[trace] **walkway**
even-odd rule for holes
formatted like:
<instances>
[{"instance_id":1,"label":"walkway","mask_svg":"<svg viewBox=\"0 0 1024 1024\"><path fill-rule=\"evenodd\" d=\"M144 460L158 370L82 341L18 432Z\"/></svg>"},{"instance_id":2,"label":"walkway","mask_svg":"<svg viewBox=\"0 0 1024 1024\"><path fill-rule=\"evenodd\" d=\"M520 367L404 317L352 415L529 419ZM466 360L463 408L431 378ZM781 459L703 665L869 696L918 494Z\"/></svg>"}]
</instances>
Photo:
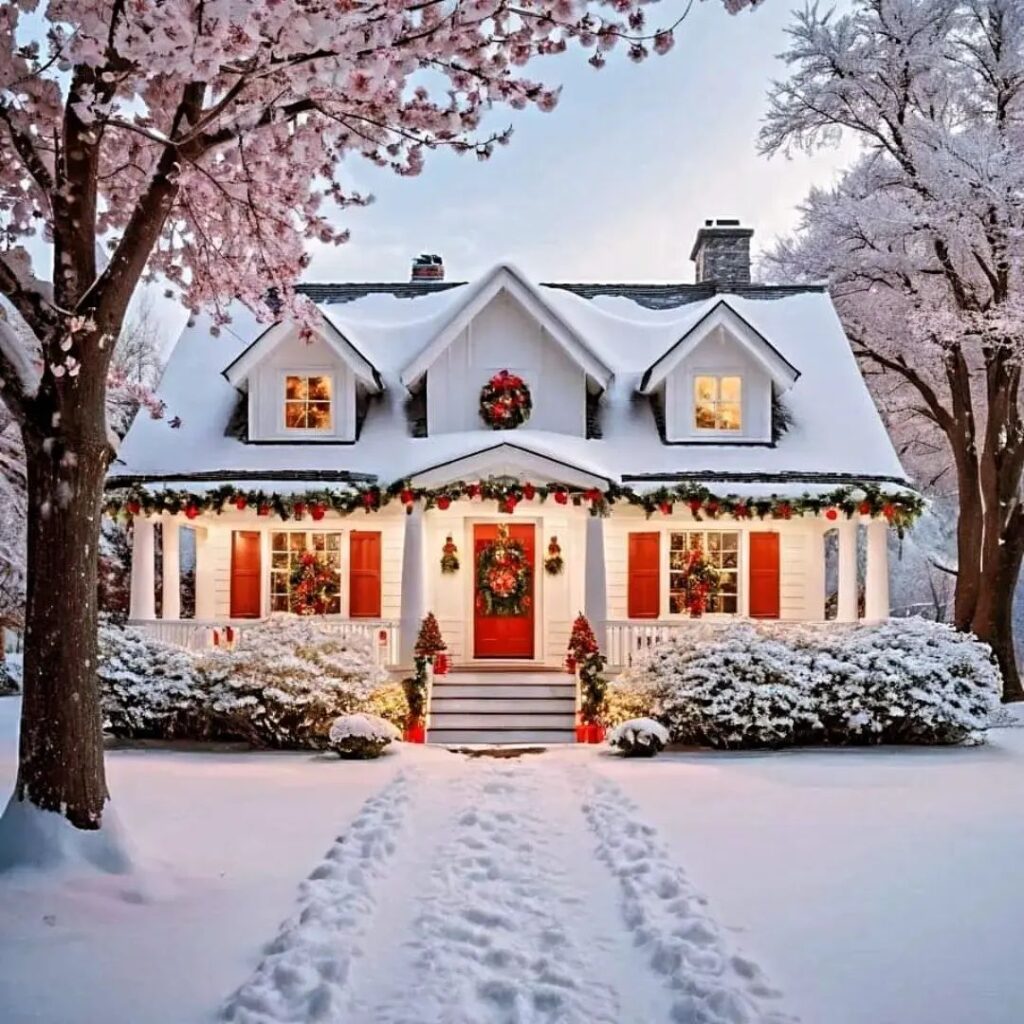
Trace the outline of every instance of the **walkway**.
<instances>
[{"instance_id":1,"label":"walkway","mask_svg":"<svg viewBox=\"0 0 1024 1024\"><path fill-rule=\"evenodd\" d=\"M311 1021L356 1024L741 1024L787 1022L757 966L733 952L682 871L671 862L653 829L643 823L615 785L588 769L586 751L549 753L512 760L471 759L429 750L408 755L409 766L369 802L301 887L298 913L283 925L254 974L225 1004L222 1019L240 1024Z\"/></svg>"}]
</instances>

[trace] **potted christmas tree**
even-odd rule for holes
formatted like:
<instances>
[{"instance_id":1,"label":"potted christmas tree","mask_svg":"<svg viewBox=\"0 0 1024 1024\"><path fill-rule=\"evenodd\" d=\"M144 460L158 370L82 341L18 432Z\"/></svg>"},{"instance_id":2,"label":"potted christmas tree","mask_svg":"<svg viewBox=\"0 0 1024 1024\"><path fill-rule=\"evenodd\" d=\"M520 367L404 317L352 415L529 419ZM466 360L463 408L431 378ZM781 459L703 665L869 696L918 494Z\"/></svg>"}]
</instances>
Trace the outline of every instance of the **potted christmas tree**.
<instances>
[{"instance_id":1,"label":"potted christmas tree","mask_svg":"<svg viewBox=\"0 0 1024 1024\"><path fill-rule=\"evenodd\" d=\"M574 621L568 647L567 666L571 664L578 677L580 694L580 722L577 727L577 742L600 743L604 737L604 728L599 721L605 698L607 683L602 673L606 664L606 657L600 652L594 632L586 616L580 613Z\"/></svg>"},{"instance_id":2,"label":"potted christmas tree","mask_svg":"<svg viewBox=\"0 0 1024 1024\"><path fill-rule=\"evenodd\" d=\"M402 684L408 708L408 712L403 736L404 742L415 743L426 743L426 724L425 720L428 688L427 677L427 658L418 655L415 659L415 674L403 680Z\"/></svg>"},{"instance_id":3,"label":"potted christmas tree","mask_svg":"<svg viewBox=\"0 0 1024 1024\"><path fill-rule=\"evenodd\" d=\"M426 616L422 621L414 650L415 656L425 658L432 663L433 670L436 675L443 675L447 673L448 665L448 659L445 653L447 646L443 639L436 617L432 612L428 612Z\"/></svg>"}]
</instances>

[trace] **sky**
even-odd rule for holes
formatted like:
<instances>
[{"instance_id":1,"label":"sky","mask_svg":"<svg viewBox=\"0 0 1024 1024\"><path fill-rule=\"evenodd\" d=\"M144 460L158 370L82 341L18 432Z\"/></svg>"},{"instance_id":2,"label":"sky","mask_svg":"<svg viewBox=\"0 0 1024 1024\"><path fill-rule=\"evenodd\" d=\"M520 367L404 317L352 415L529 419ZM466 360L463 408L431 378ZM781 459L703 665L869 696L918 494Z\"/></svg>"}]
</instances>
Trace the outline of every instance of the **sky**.
<instances>
[{"instance_id":1,"label":"sky","mask_svg":"<svg viewBox=\"0 0 1024 1024\"><path fill-rule=\"evenodd\" d=\"M536 280L690 281L694 270L688 256L697 229L709 217L737 217L755 230L754 250L796 227L799 203L813 184L828 185L853 156L852 148L768 159L757 154L756 137L770 80L784 76L785 66L777 57L786 45L785 29L798 5L789 0L766 0L757 10L729 16L719 0L698 0L677 32L674 50L636 66L617 49L600 72L590 67L580 48L555 58L539 59L528 67L529 76L564 86L559 106L551 114L496 109L489 125L514 125L513 141L485 162L448 153L428 154L426 168L418 178L401 178L354 158L346 170L350 186L376 196L370 208L345 210L341 217L353 236L345 246L315 246L306 280L405 280L412 256L422 252L442 254L449 279L470 279L499 261L511 260ZM647 9L651 28L668 22L681 8L681 0L666 0Z\"/></svg>"}]
</instances>

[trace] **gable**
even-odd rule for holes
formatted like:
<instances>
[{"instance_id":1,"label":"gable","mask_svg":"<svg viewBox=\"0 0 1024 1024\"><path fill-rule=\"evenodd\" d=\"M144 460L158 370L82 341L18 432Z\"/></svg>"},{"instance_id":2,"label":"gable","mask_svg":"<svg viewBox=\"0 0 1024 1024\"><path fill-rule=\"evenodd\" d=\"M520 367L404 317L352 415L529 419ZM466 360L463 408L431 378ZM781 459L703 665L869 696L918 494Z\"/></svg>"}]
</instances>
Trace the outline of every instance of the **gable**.
<instances>
[{"instance_id":1,"label":"gable","mask_svg":"<svg viewBox=\"0 0 1024 1024\"><path fill-rule=\"evenodd\" d=\"M650 394L656 391L680 365L694 357L701 350L707 352L707 342L715 338L720 345L734 345L758 364L780 390L786 390L800 377L800 371L789 362L768 339L724 300L720 300L694 325L644 372L638 391L642 394Z\"/></svg>"},{"instance_id":2,"label":"gable","mask_svg":"<svg viewBox=\"0 0 1024 1024\"><path fill-rule=\"evenodd\" d=\"M537 288L511 267L499 266L471 289L461 305L457 307L441 329L426 346L400 373L400 380L409 389L414 388L444 353L499 296L505 296L545 331L546 337L580 368L592 385L600 390L607 388L613 373L597 356L573 327L558 313ZM504 358L514 364L515 352L511 348Z\"/></svg>"}]
</instances>

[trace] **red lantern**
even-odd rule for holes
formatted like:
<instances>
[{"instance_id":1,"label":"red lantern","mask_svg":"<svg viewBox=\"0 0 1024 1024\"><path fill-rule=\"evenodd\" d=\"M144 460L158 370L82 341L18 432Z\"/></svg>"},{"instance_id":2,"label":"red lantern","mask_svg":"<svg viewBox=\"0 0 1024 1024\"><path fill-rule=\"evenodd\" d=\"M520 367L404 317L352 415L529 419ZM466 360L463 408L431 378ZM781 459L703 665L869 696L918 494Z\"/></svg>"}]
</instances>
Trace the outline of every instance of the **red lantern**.
<instances>
[{"instance_id":1,"label":"red lantern","mask_svg":"<svg viewBox=\"0 0 1024 1024\"><path fill-rule=\"evenodd\" d=\"M568 501L568 495L566 491L562 490L559 490L554 493L554 498L557 504L566 505Z\"/></svg>"},{"instance_id":2,"label":"red lantern","mask_svg":"<svg viewBox=\"0 0 1024 1024\"><path fill-rule=\"evenodd\" d=\"M305 515L306 507L303 502L296 502L293 507L293 515L296 520L300 519Z\"/></svg>"},{"instance_id":3,"label":"red lantern","mask_svg":"<svg viewBox=\"0 0 1024 1024\"><path fill-rule=\"evenodd\" d=\"M326 508L323 503L317 503L312 506L310 511L312 519L316 521L322 520L325 516Z\"/></svg>"},{"instance_id":4,"label":"red lantern","mask_svg":"<svg viewBox=\"0 0 1024 1024\"><path fill-rule=\"evenodd\" d=\"M536 493L535 487L528 481L523 487L523 498L528 501L532 501Z\"/></svg>"},{"instance_id":5,"label":"red lantern","mask_svg":"<svg viewBox=\"0 0 1024 1024\"><path fill-rule=\"evenodd\" d=\"M662 514L666 516L671 515L673 510L673 506L672 503L666 501L659 504L659 508Z\"/></svg>"},{"instance_id":6,"label":"red lantern","mask_svg":"<svg viewBox=\"0 0 1024 1024\"><path fill-rule=\"evenodd\" d=\"M865 500L860 503L858 511L862 515L866 515L870 516L872 513L872 507L870 501Z\"/></svg>"},{"instance_id":7,"label":"red lantern","mask_svg":"<svg viewBox=\"0 0 1024 1024\"><path fill-rule=\"evenodd\" d=\"M451 501L450 497L447 495L442 495L437 498L437 507L441 510L446 510L450 507Z\"/></svg>"},{"instance_id":8,"label":"red lantern","mask_svg":"<svg viewBox=\"0 0 1024 1024\"><path fill-rule=\"evenodd\" d=\"M825 516L828 520L833 521L838 518L838 513L837 509L833 508L829 508L824 512Z\"/></svg>"},{"instance_id":9,"label":"red lantern","mask_svg":"<svg viewBox=\"0 0 1024 1024\"><path fill-rule=\"evenodd\" d=\"M414 500L414 494L411 489L405 488L400 493L400 500L403 504L408 505L412 504Z\"/></svg>"},{"instance_id":10,"label":"red lantern","mask_svg":"<svg viewBox=\"0 0 1024 1024\"><path fill-rule=\"evenodd\" d=\"M263 517L269 516L270 512L270 506L267 504L259 504L257 511L257 515Z\"/></svg>"},{"instance_id":11,"label":"red lantern","mask_svg":"<svg viewBox=\"0 0 1024 1024\"><path fill-rule=\"evenodd\" d=\"M199 508L194 504L188 504L185 509L185 514L187 518L191 520L197 518L200 513Z\"/></svg>"},{"instance_id":12,"label":"red lantern","mask_svg":"<svg viewBox=\"0 0 1024 1024\"><path fill-rule=\"evenodd\" d=\"M240 511L244 510L247 506L247 500L244 495L239 494L235 498L234 502L236 509Z\"/></svg>"}]
</instances>

